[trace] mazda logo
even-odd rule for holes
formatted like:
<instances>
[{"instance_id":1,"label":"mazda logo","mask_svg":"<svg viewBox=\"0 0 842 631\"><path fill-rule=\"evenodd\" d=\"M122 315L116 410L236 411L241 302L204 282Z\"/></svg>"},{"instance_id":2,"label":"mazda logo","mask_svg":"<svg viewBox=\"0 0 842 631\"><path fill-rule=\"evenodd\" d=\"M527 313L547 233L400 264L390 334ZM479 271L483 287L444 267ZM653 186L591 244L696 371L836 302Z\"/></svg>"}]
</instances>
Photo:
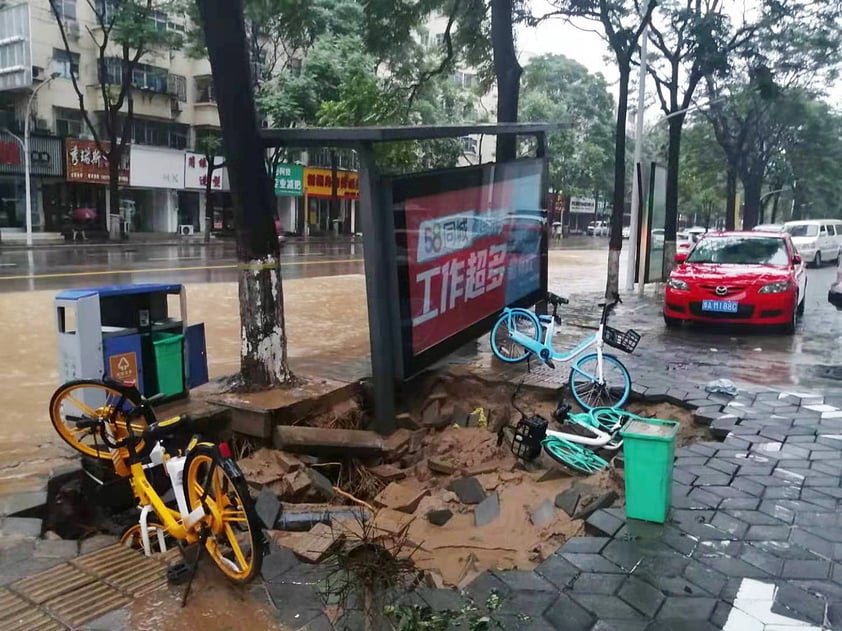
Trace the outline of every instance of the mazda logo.
<instances>
[{"instance_id":1,"label":"mazda logo","mask_svg":"<svg viewBox=\"0 0 842 631\"><path fill-rule=\"evenodd\" d=\"M720 296L724 296L726 295L728 290L727 287L723 286L717 286L715 290L716 295Z\"/></svg>"}]
</instances>

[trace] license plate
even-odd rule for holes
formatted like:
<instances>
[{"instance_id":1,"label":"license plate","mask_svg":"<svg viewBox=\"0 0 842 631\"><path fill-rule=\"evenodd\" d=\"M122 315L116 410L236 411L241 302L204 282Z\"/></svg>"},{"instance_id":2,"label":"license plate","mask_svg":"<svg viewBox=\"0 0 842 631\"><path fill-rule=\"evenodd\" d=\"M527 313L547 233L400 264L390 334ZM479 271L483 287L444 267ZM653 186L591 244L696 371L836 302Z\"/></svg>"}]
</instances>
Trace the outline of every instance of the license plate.
<instances>
[{"instance_id":1,"label":"license plate","mask_svg":"<svg viewBox=\"0 0 842 631\"><path fill-rule=\"evenodd\" d=\"M738 313L738 302L730 301L704 300L702 303L702 310L705 311L721 313Z\"/></svg>"}]
</instances>

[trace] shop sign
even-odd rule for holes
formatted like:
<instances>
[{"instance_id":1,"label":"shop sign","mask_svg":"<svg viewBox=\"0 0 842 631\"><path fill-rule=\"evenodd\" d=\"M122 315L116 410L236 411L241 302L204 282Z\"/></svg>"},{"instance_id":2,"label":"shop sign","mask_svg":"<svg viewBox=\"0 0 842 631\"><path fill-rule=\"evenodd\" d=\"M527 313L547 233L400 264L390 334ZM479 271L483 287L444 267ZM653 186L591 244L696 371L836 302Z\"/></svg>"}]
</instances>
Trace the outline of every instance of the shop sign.
<instances>
[{"instance_id":1,"label":"shop sign","mask_svg":"<svg viewBox=\"0 0 842 631\"><path fill-rule=\"evenodd\" d=\"M304 192L304 169L301 165L289 164L280 164L276 166L275 179L275 194L279 196L302 196Z\"/></svg>"},{"instance_id":2,"label":"shop sign","mask_svg":"<svg viewBox=\"0 0 842 631\"><path fill-rule=\"evenodd\" d=\"M133 145L131 149L130 172L130 186L137 187L176 190L184 189L184 167L183 152L166 149Z\"/></svg>"},{"instance_id":3,"label":"shop sign","mask_svg":"<svg viewBox=\"0 0 842 631\"><path fill-rule=\"evenodd\" d=\"M67 181L72 182L103 184L108 184L110 180L108 160L104 152L110 151L110 144L106 142L101 142L102 152L95 141L80 139L65 139L67 174ZM128 186L130 177L130 148L127 144L122 153L119 174L119 184Z\"/></svg>"},{"instance_id":4,"label":"shop sign","mask_svg":"<svg viewBox=\"0 0 842 631\"><path fill-rule=\"evenodd\" d=\"M405 376L413 374L444 354L485 332L492 325L494 317L504 306L537 300L546 288L546 211L543 207L543 160L529 160L438 172L434 175L397 177L392 180L392 200L395 213L402 351Z\"/></svg>"},{"instance_id":5,"label":"shop sign","mask_svg":"<svg viewBox=\"0 0 842 631\"><path fill-rule=\"evenodd\" d=\"M197 189L206 190L207 184L209 179L208 170L209 162L206 156L200 154L187 152L184 157L184 187L190 189ZM216 191L230 190L226 183L227 179L224 167L220 168L224 161L223 156L216 156L213 163L217 165L210 177L211 190Z\"/></svg>"},{"instance_id":6,"label":"shop sign","mask_svg":"<svg viewBox=\"0 0 842 631\"><path fill-rule=\"evenodd\" d=\"M60 177L62 173L62 145L60 139L38 136L30 136L30 173L34 176L51 176ZM24 155L20 145L17 141L0 140L0 173L25 175Z\"/></svg>"},{"instance_id":7,"label":"shop sign","mask_svg":"<svg viewBox=\"0 0 842 631\"><path fill-rule=\"evenodd\" d=\"M307 167L304 170L305 185L304 183L304 191L307 196L313 197L332 198L333 178L331 169ZM359 188L358 173L354 171L338 170L336 173L337 181L336 185L337 189L336 194L338 198L353 199L359 199Z\"/></svg>"},{"instance_id":8,"label":"shop sign","mask_svg":"<svg viewBox=\"0 0 842 631\"><path fill-rule=\"evenodd\" d=\"M593 215L596 211L596 201L592 198L571 197L570 202L570 212L576 214L588 214Z\"/></svg>"},{"instance_id":9,"label":"shop sign","mask_svg":"<svg viewBox=\"0 0 842 631\"><path fill-rule=\"evenodd\" d=\"M113 379L123 382L138 383L138 378L137 357L135 352L130 352L126 353L109 356L109 376Z\"/></svg>"}]
</instances>

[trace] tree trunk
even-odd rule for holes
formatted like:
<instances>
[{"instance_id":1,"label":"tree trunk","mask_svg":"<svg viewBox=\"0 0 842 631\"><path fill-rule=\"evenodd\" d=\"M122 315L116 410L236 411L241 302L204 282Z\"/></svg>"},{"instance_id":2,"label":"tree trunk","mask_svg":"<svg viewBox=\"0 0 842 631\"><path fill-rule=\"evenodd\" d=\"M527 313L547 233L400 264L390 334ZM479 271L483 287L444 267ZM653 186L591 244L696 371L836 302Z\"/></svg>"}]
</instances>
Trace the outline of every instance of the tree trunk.
<instances>
[{"instance_id":1,"label":"tree trunk","mask_svg":"<svg viewBox=\"0 0 842 631\"><path fill-rule=\"evenodd\" d=\"M513 0L491 0L492 25L491 30L494 69L497 82L497 121L501 123L517 122L520 81L522 69L518 62L514 45L513 24ZM515 159L517 154L517 138L513 136L497 136L496 160L501 162Z\"/></svg>"},{"instance_id":2,"label":"tree trunk","mask_svg":"<svg viewBox=\"0 0 842 631\"><path fill-rule=\"evenodd\" d=\"M330 150L330 157L331 181L331 193L328 229L328 233L330 234L333 219L339 219L339 204L338 195L337 176L338 172L337 167L337 158L335 150Z\"/></svg>"},{"instance_id":3,"label":"tree trunk","mask_svg":"<svg viewBox=\"0 0 842 631\"><path fill-rule=\"evenodd\" d=\"M681 134L685 114L679 114L669 119L667 170L665 205L664 247L663 254L663 272L664 278L668 277L673 268L676 249L676 238L678 218L678 196Z\"/></svg>"},{"instance_id":4,"label":"tree trunk","mask_svg":"<svg viewBox=\"0 0 842 631\"><path fill-rule=\"evenodd\" d=\"M609 251L607 277L605 294L607 298L611 298L614 294L619 292L619 278L620 256L622 248L622 229L625 201L625 177L626 130L630 69L630 63L620 63L619 68L619 96L615 132L614 178L610 230Z\"/></svg>"},{"instance_id":5,"label":"tree trunk","mask_svg":"<svg viewBox=\"0 0 842 631\"><path fill-rule=\"evenodd\" d=\"M726 207L725 226L726 230L731 231L735 230L736 226L736 208L737 182L738 178L736 169L729 165L726 168Z\"/></svg>"},{"instance_id":6,"label":"tree trunk","mask_svg":"<svg viewBox=\"0 0 842 631\"><path fill-rule=\"evenodd\" d=\"M234 219L240 270L239 285L241 329L241 371L237 387L248 390L263 389L294 380L287 362L287 344L283 307L283 292L279 254L279 244L274 227L273 187L266 168L254 102L244 26L242 0L199 0L198 5L204 25L204 31L215 87L234 205Z\"/></svg>"},{"instance_id":7,"label":"tree trunk","mask_svg":"<svg viewBox=\"0 0 842 631\"><path fill-rule=\"evenodd\" d=\"M780 194L775 194L771 210L770 223L774 224L776 221L779 206L780 198Z\"/></svg>"},{"instance_id":8,"label":"tree trunk","mask_svg":"<svg viewBox=\"0 0 842 631\"><path fill-rule=\"evenodd\" d=\"M749 230L757 225L760 211L762 192L763 180L762 176L758 176L753 173L748 173L742 178L745 197L742 230Z\"/></svg>"},{"instance_id":9,"label":"tree trunk","mask_svg":"<svg viewBox=\"0 0 842 631\"><path fill-rule=\"evenodd\" d=\"M210 242L210 235L213 222L212 191L212 178L215 164L215 157L211 156L210 159L207 174L207 179L205 183L205 207L206 205L205 218L206 229L205 231L204 240L206 243Z\"/></svg>"},{"instance_id":10,"label":"tree trunk","mask_svg":"<svg viewBox=\"0 0 842 631\"><path fill-rule=\"evenodd\" d=\"M109 191L108 189L110 211L105 213L105 221L104 225L107 237L105 238L110 238L110 223L111 219L108 213L120 215L120 200L119 177L121 157L121 152L113 148L117 143L112 143L112 147L111 155L108 162L109 168ZM121 219L119 229L120 240L124 238L123 223Z\"/></svg>"}]
</instances>

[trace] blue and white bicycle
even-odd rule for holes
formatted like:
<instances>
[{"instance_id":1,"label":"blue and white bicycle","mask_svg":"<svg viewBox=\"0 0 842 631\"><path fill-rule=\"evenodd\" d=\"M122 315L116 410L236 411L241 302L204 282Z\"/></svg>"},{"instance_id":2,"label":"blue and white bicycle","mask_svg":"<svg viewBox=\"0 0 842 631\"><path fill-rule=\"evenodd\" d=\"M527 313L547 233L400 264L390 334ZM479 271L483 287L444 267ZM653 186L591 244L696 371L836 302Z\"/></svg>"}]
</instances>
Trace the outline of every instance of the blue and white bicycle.
<instances>
[{"instance_id":1,"label":"blue and white bicycle","mask_svg":"<svg viewBox=\"0 0 842 631\"><path fill-rule=\"evenodd\" d=\"M608 326L606 321L616 305L622 302L618 294L614 295L613 301L600 304L602 316L596 333L588 336L569 352L558 352L552 347L556 325L562 325L558 310L560 305L570 303L567 299L548 292L547 301L553 308L552 315L537 315L532 311L521 308L505 308L491 331L491 346L496 357L505 363L519 363L534 355L551 368L555 368L555 362L569 362L574 360L569 379L569 388L577 403L586 411L601 407L620 408L628 401L631 388L631 378L625 366L615 356L602 352L605 344L629 353L633 352L641 337L634 329L623 332ZM596 347L595 352L582 355L592 346Z\"/></svg>"}]
</instances>

